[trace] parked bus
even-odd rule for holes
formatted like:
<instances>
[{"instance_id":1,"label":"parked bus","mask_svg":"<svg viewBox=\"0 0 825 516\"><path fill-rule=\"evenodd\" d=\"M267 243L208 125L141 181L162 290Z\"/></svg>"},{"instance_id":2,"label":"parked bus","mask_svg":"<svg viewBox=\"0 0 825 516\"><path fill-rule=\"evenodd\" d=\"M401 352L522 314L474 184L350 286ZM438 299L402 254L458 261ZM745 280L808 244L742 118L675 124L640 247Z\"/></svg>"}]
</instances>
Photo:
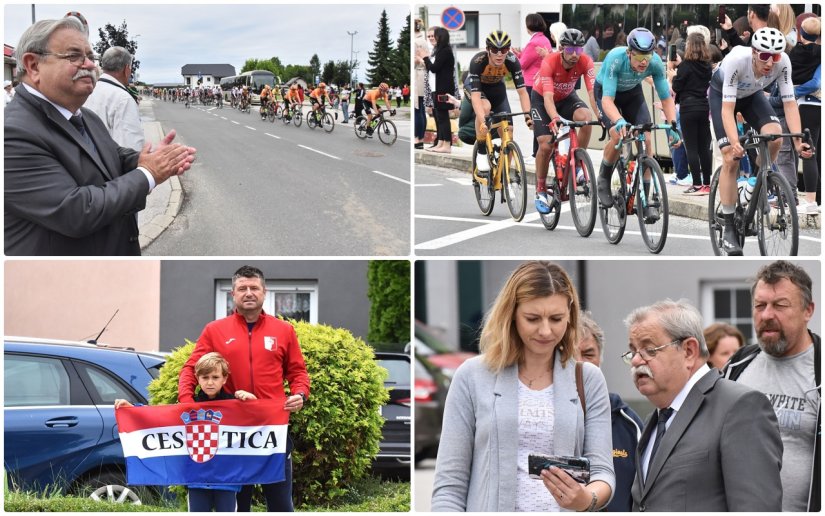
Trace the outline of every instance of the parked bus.
<instances>
[{"instance_id":1,"label":"parked bus","mask_svg":"<svg viewBox=\"0 0 825 516\"><path fill-rule=\"evenodd\" d=\"M239 75L222 78L220 84L224 94L224 101L229 102L232 88L236 87L240 88L244 86L248 87L250 91L250 95L252 104L260 104L260 93L262 88L267 84L274 88L276 85L276 77L272 72L264 70L256 70L245 72Z\"/></svg>"}]
</instances>

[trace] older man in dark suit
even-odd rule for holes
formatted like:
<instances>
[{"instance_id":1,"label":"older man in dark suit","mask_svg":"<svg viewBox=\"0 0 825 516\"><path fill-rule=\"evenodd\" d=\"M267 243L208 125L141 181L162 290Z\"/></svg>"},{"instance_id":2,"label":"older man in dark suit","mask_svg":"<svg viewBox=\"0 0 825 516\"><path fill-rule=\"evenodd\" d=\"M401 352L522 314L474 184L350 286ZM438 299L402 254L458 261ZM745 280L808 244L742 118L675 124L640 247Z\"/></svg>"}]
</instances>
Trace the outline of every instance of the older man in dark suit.
<instances>
[{"instance_id":1,"label":"older man in dark suit","mask_svg":"<svg viewBox=\"0 0 825 516\"><path fill-rule=\"evenodd\" d=\"M669 511L721 512L736 511L782 511L782 493L780 474L783 447L775 414L767 398L760 392L721 378L719 371L706 365L709 354L703 336L703 322L698 310L684 301L668 300L635 310L625 320L629 333L629 350L623 357L632 367L632 375L637 388L657 409L647 421L636 454L636 477L632 486L633 510L662 512Z\"/></svg>"},{"instance_id":2,"label":"older man in dark suit","mask_svg":"<svg viewBox=\"0 0 825 516\"><path fill-rule=\"evenodd\" d=\"M156 185L189 169L194 158L195 149L171 143L175 135L172 130L153 153L147 144L141 152L117 146L101 121L93 112L80 108L94 89L97 74L93 56L84 27L74 16L58 20L41 20L25 31L16 50L18 75L22 83L16 90L15 98L4 110L4 246L6 255L140 255L136 213L145 207L146 197Z\"/></svg>"}]
</instances>

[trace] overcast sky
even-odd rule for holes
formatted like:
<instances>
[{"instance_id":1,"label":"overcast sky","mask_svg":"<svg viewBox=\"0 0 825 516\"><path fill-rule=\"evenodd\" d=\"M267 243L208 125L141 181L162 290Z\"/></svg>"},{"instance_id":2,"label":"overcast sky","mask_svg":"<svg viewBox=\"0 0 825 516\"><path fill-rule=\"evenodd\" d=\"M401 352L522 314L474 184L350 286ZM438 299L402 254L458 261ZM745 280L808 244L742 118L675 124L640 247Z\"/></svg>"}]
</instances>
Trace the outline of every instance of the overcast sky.
<instances>
[{"instance_id":1,"label":"overcast sky","mask_svg":"<svg viewBox=\"0 0 825 516\"><path fill-rule=\"evenodd\" d=\"M386 9L394 45L409 13L409 3L390 3L373 4L313 5L261 5L195 4L191 5L133 4L35 4L36 20L60 18L70 11L79 11L87 20L90 27L90 41L93 46L99 40L98 29L109 23L117 27L125 20L130 39L137 41L140 80L150 83L182 81L181 68L186 64L232 64L239 73L247 58L267 59L277 55L283 64L308 65L312 55L317 53L322 65L328 61L350 60L351 43L360 66L357 71L359 79L365 77L368 55L377 37L381 11ZM4 9L4 43L16 47L21 35L32 22L32 4L6 5ZM347 33L355 31L353 39Z\"/></svg>"}]
</instances>

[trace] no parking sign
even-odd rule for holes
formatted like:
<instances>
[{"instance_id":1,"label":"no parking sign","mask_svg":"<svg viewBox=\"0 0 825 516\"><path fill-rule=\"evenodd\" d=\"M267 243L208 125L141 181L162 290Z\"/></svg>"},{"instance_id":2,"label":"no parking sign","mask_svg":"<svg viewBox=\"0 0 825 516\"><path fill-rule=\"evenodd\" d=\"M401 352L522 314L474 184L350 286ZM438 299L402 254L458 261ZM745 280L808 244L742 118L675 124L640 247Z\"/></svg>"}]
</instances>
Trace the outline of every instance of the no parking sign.
<instances>
[{"instance_id":1,"label":"no parking sign","mask_svg":"<svg viewBox=\"0 0 825 516\"><path fill-rule=\"evenodd\" d=\"M465 22L465 16L463 11L456 7L452 6L447 8L442 12L441 19L442 26L448 30L453 31L461 30Z\"/></svg>"}]
</instances>

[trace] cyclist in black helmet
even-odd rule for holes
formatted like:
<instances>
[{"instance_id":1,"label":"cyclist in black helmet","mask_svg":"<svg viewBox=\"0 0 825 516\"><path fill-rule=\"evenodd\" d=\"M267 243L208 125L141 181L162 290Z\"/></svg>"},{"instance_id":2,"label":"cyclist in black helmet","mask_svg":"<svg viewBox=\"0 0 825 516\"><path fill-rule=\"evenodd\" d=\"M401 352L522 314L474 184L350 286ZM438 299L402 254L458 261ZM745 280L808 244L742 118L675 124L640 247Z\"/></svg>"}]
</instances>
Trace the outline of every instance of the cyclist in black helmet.
<instances>
[{"instance_id":1,"label":"cyclist in black helmet","mask_svg":"<svg viewBox=\"0 0 825 516\"><path fill-rule=\"evenodd\" d=\"M509 72L518 93L522 112L530 113L530 101L525 85L521 66L515 55L510 52L511 40L506 32L498 30L490 33L486 39L486 50L478 53L471 59L465 85L471 94L471 100L476 119L476 140L483 143L486 139L487 129L484 118L491 113L512 112L508 101L504 78ZM486 172L491 169L486 154L486 145L480 145L476 164L480 172ZM529 114L524 116L528 127L532 129L532 120ZM512 131L512 126L508 129Z\"/></svg>"}]
</instances>

